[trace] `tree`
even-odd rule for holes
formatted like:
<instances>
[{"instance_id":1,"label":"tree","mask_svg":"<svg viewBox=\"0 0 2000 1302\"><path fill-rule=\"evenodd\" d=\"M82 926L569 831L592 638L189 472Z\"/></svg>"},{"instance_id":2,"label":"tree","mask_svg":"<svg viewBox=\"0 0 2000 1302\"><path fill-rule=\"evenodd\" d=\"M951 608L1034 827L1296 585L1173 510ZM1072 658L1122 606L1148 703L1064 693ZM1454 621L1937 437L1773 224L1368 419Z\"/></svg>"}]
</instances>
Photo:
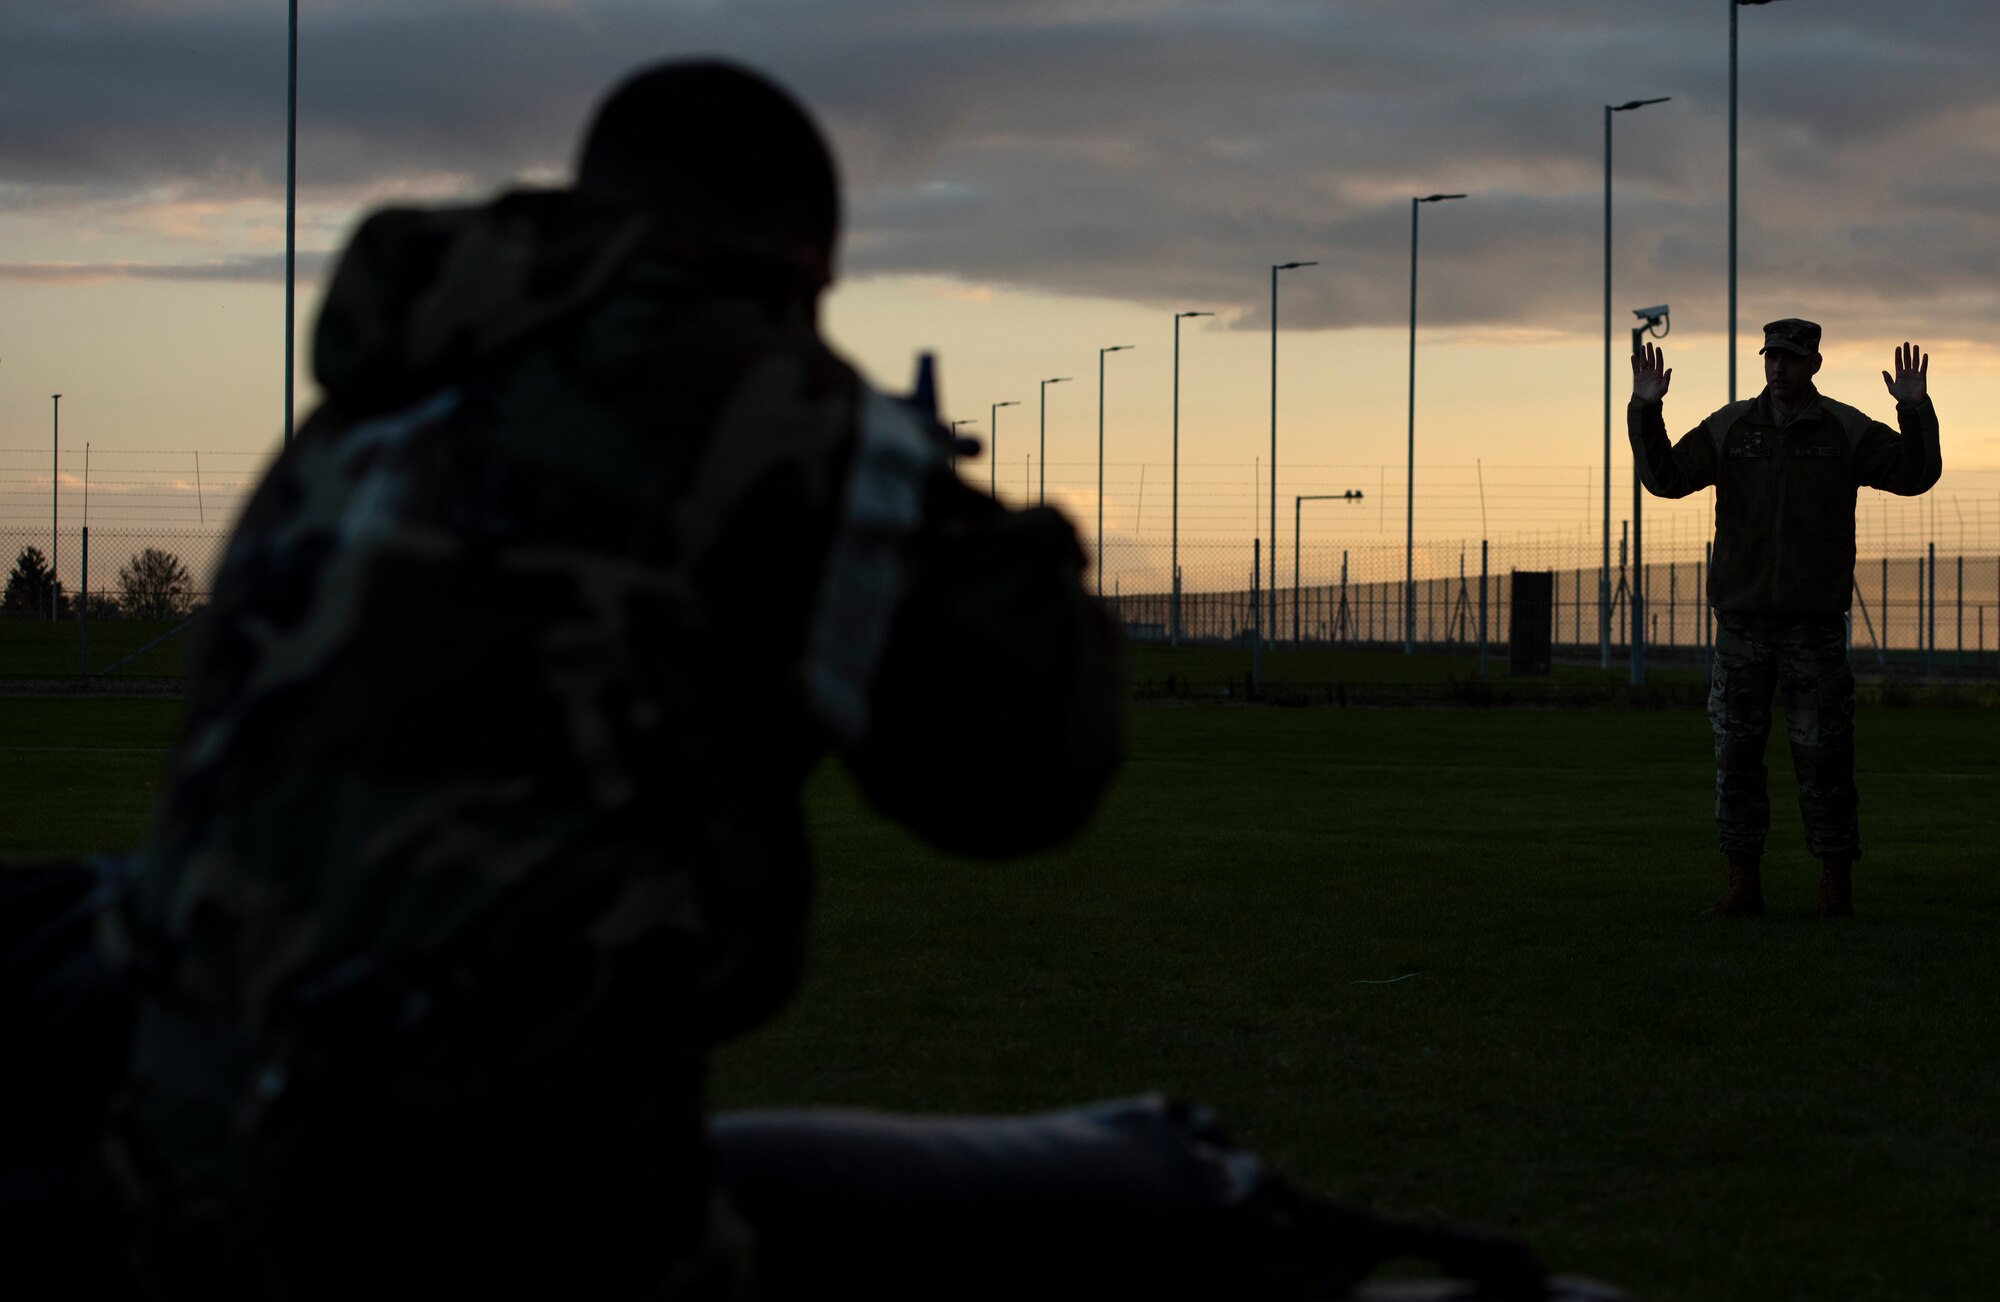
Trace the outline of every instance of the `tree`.
<instances>
[{"instance_id":1,"label":"tree","mask_svg":"<svg viewBox=\"0 0 2000 1302\"><path fill-rule=\"evenodd\" d=\"M109 620L121 618L124 612L118 594L108 589L101 588L88 594L87 616L92 620Z\"/></svg>"},{"instance_id":2,"label":"tree","mask_svg":"<svg viewBox=\"0 0 2000 1302\"><path fill-rule=\"evenodd\" d=\"M8 577L4 593L0 598L0 610L47 617L50 611L50 600L52 586L60 615L67 608L68 600L59 582L55 582L51 568L45 556L34 546L23 547Z\"/></svg>"},{"instance_id":3,"label":"tree","mask_svg":"<svg viewBox=\"0 0 2000 1302\"><path fill-rule=\"evenodd\" d=\"M117 582L120 603L127 617L139 619L168 619L183 616L191 609L195 596L189 571L175 555L149 546L118 571Z\"/></svg>"}]
</instances>

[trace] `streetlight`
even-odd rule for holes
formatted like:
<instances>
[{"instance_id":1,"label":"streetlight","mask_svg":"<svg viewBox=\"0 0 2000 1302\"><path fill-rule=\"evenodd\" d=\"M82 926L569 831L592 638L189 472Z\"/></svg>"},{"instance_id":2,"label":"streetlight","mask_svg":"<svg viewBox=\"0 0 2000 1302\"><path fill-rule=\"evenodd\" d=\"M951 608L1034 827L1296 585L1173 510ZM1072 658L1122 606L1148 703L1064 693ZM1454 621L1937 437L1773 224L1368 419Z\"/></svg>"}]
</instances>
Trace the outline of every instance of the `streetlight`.
<instances>
[{"instance_id":1,"label":"streetlight","mask_svg":"<svg viewBox=\"0 0 2000 1302\"><path fill-rule=\"evenodd\" d=\"M293 435L294 372L296 213L296 158L298 7L297 0L289 0L287 114L285 293L284 401L284 439L288 447Z\"/></svg>"},{"instance_id":2,"label":"streetlight","mask_svg":"<svg viewBox=\"0 0 2000 1302\"><path fill-rule=\"evenodd\" d=\"M1414 654L1414 622L1413 538L1414 502L1414 381L1415 363L1418 250L1418 205L1468 197L1463 194L1433 194L1428 196L1412 198L1412 224L1410 302L1407 459L1406 474L1406 577L1404 598L1405 655Z\"/></svg>"},{"instance_id":3,"label":"streetlight","mask_svg":"<svg viewBox=\"0 0 2000 1302\"><path fill-rule=\"evenodd\" d=\"M1180 358L1180 321L1185 318L1213 316L1209 311L1186 311L1176 313L1174 319L1174 347L1172 420L1173 434L1173 453L1170 564L1170 645L1178 646L1180 599L1180 572L1178 564L1178 425Z\"/></svg>"},{"instance_id":4,"label":"streetlight","mask_svg":"<svg viewBox=\"0 0 2000 1302\"><path fill-rule=\"evenodd\" d=\"M1103 465L1104 431L1104 360L1106 353L1129 350L1136 346L1121 345L1099 348L1098 458L1097 499L1096 564L1098 596L1102 596L1102 572L1104 567L1103 540Z\"/></svg>"},{"instance_id":5,"label":"streetlight","mask_svg":"<svg viewBox=\"0 0 2000 1302\"><path fill-rule=\"evenodd\" d=\"M1275 510L1277 479L1277 357L1278 323L1277 302L1278 275L1280 271L1319 265L1316 261L1294 261L1281 264L1271 264L1271 309L1270 457L1269 549L1266 554L1269 618L1266 628L1274 630L1276 625L1276 595L1275 572L1276 559ZM1265 636L1268 641L1271 635L1267 632Z\"/></svg>"},{"instance_id":6,"label":"streetlight","mask_svg":"<svg viewBox=\"0 0 2000 1302\"><path fill-rule=\"evenodd\" d=\"M62 394L52 394L52 527L49 588L50 594L50 618L53 623L58 617L57 555L59 544L59 405Z\"/></svg>"},{"instance_id":7,"label":"streetlight","mask_svg":"<svg viewBox=\"0 0 2000 1302\"><path fill-rule=\"evenodd\" d=\"M997 409L1021 404L1017 401L1003 401L990 404L989 421L989 471L989 494L997 498L997 468L999 455L998 442Z\"/></svg>"},{"instance_id":8,"label":"streetlight","mask_svg":"<svg viewBox=\"0 0 2000 1302\"><path fill-rule=\"evenodd\" d=\"M1603 427L1605 475L1603 489L1602 555L1599 587L1601 668L1608 669L1610 662L1610 591L1609 576L1610 554L1609 529L1611 514L1609 484L1611 473L1612 367L1612 114L1667 101L1672 97L1635 100L1616 106L1605 105L1604 110L1605 174L1604 226L1604 372Z\"/></svg>"},{"instance_id":9,"label":"streetlight","mask_svg":"<svg viewBox=\"0 0 2000 1302\"><path fill-rule=\"evenodd\" d=\"M1294 552L1294 645L1300 643L1300 569L1301 503L1306 500L1338 500L1356 502L1363 500L1363 493L1359 490L1351 489L1338 494L1295 495Z\"/></svg>"},{"instance_id":10,"label":"streetlight","mask_svg":"<svg viewBox=\"0 0 2000 1302\"><path fill-rule=\"evenodd\" d=\"M1054 377L1040 381L1040 445L1038 451L1038 505L1045 505L1046 469L1046 389L1049 384L1070 381L1072 377Z\"/></svg>"},{"instance_id":11,"label":"streetlight","mask_svg":"<svg viewBox=\"0 0 2000 1302\"><path fill-rule=\"evenodd\" d=\"M1629 599L1633 632L1630 642L1630 680L1633 685L1643 684L1644 678L1645 609L1642 561L1642 486L1639 461L1635 455L1633 467L1632 572ZM1631 328L1632 352L1637 355L1643 337L1649 333L1655 338L1665 338L1670 330L1669 305L1662 305L1633 310L1642 323Z\"/></svg>"},{"instance_id":12,"label":"streetlight","mask_svg":"<svg viewBox=\"0 0 2000 1302\"><path fill-rule=\"evenodd\" d=\"M1729 123L1729 182L1728 207L1729 211L1728 286L1728 398L1733 403L1737 397L1737 218L1738 196L1737 163L1738 63L1738 6L1771 3L1773 0L1730 0L1729 63L1730 94Z\"/></svg>"}]
</instances>

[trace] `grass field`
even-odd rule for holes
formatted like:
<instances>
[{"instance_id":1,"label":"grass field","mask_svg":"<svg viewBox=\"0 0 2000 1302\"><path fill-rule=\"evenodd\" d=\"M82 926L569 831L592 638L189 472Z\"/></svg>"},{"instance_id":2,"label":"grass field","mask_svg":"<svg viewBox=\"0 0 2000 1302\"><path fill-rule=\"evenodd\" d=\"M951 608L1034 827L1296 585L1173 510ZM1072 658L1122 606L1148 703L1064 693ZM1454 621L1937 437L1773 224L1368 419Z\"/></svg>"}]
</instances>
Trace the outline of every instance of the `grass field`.
<instances>
[{"instance_id":1,"label":"grass field","mask_svg":"<svg viewBox=\"0 0 2000 1302\"><path fill-rule=\"evenodd\" d=\"M1866 859L1857 874L1857 921L1827 925L1812 916L1814 868L1801 851L1781 741L1771 755L1777 824L1766 869L1772 916L1755 923L1696 918L1721 885L1710 838L1706 723L1695 710L1290 709L1162 704L1134 709L1128 764L1091 831L1059 853L981 864L936 855L868 812L836 765L819 772L808 794L822 874L809 980L788 1015L720 1055L718 1105L835 1103L1004 1113L1155 1088L1216 1104L1242 1139L1316 1186L1389 1212L1450 1216L1525 1233L1557 1265L1618 1281L1648 1299L1957 1299L1989 1296L1999 1274L2000 1106L2000 895L1992 887L2000 820L2000 712L1875 708L1859 723ZM136 832L179 710L175 702L0 698L0 853L65 852L121 845Z\"/></svg>"},{"instance_id":2,"label":"grass field","mask_svg":"<svg viewBox=\"0 0 2000 1302\"><path fill-rule=\"evenodd\" d=\"M182 620L92 619L86 626L73 618L50 621L12 616L0 620L0 679L74 677L85 671L119 678L181 678L187 676L194 625Z\"/></svg>"},{"instance_id":3,"label":"grass field","mask_svg":"<svg viewBox=\"0 0 2000 1302\"><path fill-rule=\"evenodd\" d=\"M1281 645L1265 651L1257 660L1262 698L1278 703L1406 704L1410 703L1529 704L1698 708L1706 697L1707 667L1704 655L1689 648L1649 650L1644 684L1632 686L1626 649L1615 647L1610 669L1602 668L1595 649L1562 648L1547 676L1511 676L1506 646L1490 647L1483 678L1477 651L1457 648L1426 649L1411 657L1393 649ZM1127 677L1140 699L1239 700L1247 697L1254 661L1246 645L1190 645L1174 648L1158 644L1128 643ZM2000 705L2000 683L1991 660L1940 652L1927 672L1923 656L1902 652L1880 667L1871 653L1858 649L1852 657L1862 700Z\"/></svg>"},{"instance_id":4,"label":"grass field","mask_svg":"<svg viewBox=\"0 0 2000 1302\"><path fill-rule=\"evenodd\" d=\"M1678 706L1697 704L1706 684L1704 653L1688 646L1650 648L1644 687L1631 687L1626 649L1614 647L1610 669L1602 668L1594 648L1560 647L1549 676L1510 676L1507 646L1490 646L1483 679L1478 652L1461 646L1430 648L1406 657L1397 646L1269 646L1255 661L1259 689L1264 698L1283 702L1313 700L1353 704L1426 702ZM199 634L199 622L94 619L87 625L13 617L0 619L0 681L75 682L81 670L121 681L185 679ZM1134 691L1143 698L1240 699L1248 694L1254 659L1246 644L1167 645L1134 641L1128 645L1127 670ZM1906 649L1879 663L1871 647L1856 647L1852 659L1867 694L1885 683L1910 691L1932 678L1947 691L2000 704L2000 653L1941 650L1932 659Z\"/></svg>"}]
</instances>

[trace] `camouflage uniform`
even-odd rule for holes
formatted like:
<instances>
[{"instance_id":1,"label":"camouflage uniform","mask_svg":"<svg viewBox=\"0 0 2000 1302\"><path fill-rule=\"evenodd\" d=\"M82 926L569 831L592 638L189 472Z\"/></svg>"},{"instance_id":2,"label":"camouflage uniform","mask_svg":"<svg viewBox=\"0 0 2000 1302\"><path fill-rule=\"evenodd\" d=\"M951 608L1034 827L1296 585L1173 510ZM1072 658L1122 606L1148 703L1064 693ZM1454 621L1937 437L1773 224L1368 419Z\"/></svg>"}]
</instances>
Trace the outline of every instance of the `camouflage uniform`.
<instances>
[{"instance_id":1,"label":"camouflage uniform","mask_svg":"<svg viewBox=\"0 0 2000 1302\"><path fill-rule=\"evenodd\" d=\"M1860 858L1853 767L1853 678L1846 659L1845 616L1850 606L1855 556L1854 506L1860 485L1911 496L1929 490L1941 473L1937 416L1929 400L1898 406L1898 431L1813 391L1800 409L1782 415L1767 392L1718 410L1674 444L1668 442L1661 403L1630 403L1627 426L1643 483L1656 496L1678 498L1714 485L1716 529L1707 593L1718 623L1709 706L1717 765L1716 823L1725 855L1761 855L1770 817L1764 760L1774 693L1783 698L1808 848L1816 857ZM1781 346L1817 353L1819 327L1789 319L1766 328Z\"/></svg>"},{"instance_id":2,"label":"camouflage uniform","mask_svg":"<svg viewBox=\"0 0 2000 1302\"><path fill-rule=\"evenodd\" d=\"M393 1260L403 1281L448 1284L694 1294L731 1278L728 1218L714 1210L700 1100L706 1050L779 1009L797 981L809 890L800 783L831 745L881 807L952 849L993 854L1052 843L1081 825L1117 761L1115 634L1081 585L1082 552L1053 512L1006 512L956 479L936 424L871 390L820 342L810 312L751 251L686 248L633 210L568 191L512 194L474 210L381 212L364 224L341 262L316 334L314 364L328 398L261 482L226 551L169 790L104 945L147 983L123 1156L158 1212L160 1271L229 1262L281 1291L343 1296ZM556 1261L547 1245L588 1245Z\"/></svg>"},{"instance_id":3,"label":"camouflage uniform","mask_svg":"<svg viewBox=\"0 0 2000 1302\"><path fill-rule=\"evenodd\" d=\"M1770 732L1773 696L1782 700L1808 850L1814 857L1860 858L1853 764L1854 678L1847 661L1844 622L1838 617L1763 617L1736 615L1719 619L1709 703L1717 770L1716 819L1721 848L1726 856L1760 858L1771 819L1764 758Z\"/></svg>"}]
</instances>

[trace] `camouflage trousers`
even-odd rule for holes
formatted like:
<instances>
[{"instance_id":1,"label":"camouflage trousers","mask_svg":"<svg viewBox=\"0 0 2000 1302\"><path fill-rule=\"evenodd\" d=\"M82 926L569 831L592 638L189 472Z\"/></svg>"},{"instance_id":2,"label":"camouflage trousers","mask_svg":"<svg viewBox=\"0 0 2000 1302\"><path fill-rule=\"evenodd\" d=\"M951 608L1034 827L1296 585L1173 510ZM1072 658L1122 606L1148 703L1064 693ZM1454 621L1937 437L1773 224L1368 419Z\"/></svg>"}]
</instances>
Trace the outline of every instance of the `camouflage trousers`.
<instances>
[{"instance_id":1,"label":"camouflage trousers","mask_svg":"<svg viewBox=\"0 0 2000 1302\"><path fill-rule=\"evenodd\" d=\"M1854 680L1846 655L1844 622L1839 616L1763 617L1719 614L1708 708L1713 731L1717 773L1715 815L1722 852L1730 856L1761 856L1771 819L1765 762L1774 696L1782 701L1808 851L1816 857L1860 858L1853 744Z\"/></svg>"}]
</instances>

